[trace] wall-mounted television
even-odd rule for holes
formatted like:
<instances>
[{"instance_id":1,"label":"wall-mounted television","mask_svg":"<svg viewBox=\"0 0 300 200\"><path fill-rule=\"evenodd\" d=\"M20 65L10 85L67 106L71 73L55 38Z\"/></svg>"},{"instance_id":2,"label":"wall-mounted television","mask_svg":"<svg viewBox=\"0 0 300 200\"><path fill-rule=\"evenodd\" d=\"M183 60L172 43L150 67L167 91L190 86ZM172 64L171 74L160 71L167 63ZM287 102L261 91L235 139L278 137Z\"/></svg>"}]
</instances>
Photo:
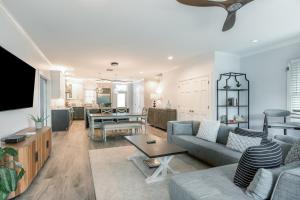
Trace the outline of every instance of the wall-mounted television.
<instances>
[{"instance_id":1,"label":"wall-mounted television","mask_svg":"<svg viewBox=\"0 0 300 200\"><path fill-rule=\"evenodd\" d=\"M0 111L19 109L33 107L34 91L36 70L32 67L11 53L0 46Z\"/></svg>"}]
</instances>

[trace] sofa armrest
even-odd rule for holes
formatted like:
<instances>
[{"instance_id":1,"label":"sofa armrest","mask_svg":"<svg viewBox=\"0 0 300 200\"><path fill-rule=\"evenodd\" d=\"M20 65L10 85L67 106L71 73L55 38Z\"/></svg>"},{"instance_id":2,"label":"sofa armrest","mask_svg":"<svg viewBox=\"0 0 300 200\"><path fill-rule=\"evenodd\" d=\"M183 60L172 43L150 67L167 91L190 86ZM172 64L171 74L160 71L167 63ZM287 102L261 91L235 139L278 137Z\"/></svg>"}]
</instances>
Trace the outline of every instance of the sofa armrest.
<instances>
[{"instance_id":1,"label":"sofa armrest","mask_svg":"<svg viewBox=\"0 0 300 200\"><path fill-rule=\"evenodd\" d=\"M196 121L169 121L167 124L167 136L168 142L172 143L173 142L172 140L172 136L175 135L175 129L174 124L192 124L193 131L192 135L196 135L200 125L200 122ZM180 126L178 127L177 125L177 128L180 128Z\"/></svg>"},{"instance_id":2,"label":"sofa armrest","mask_svg":"<svg viewBox=\"0 0 300 200\"><path fill-rule=\"evenodd\" d=\"M278 179L273 192L272 199L273 200L291 200L298 199L300 196L300 189L299 191L300 185L300 168L297 168L293 169L282 172Z\"/></svg>"}]
</instances>

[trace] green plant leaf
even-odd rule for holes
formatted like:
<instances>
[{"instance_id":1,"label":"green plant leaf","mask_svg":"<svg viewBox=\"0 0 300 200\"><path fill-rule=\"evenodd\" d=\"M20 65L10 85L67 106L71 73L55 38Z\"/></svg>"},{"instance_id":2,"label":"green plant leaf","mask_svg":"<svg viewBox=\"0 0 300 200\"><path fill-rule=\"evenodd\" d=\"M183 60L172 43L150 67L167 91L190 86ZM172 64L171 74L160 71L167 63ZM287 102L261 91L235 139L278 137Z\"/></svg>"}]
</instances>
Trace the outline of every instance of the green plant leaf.
<instances>
[{"instance_id":1,"label":"green plant leaf","mask_svg":"<svg viewBox=\"0 0 300 200\"><path fill-rule=\"evenodd\" d=\"M4 153L14 157L18 155L18 153L14 148L8 147L6 147L2 150L4 150Z\"/></svg>"},{"instance_id":2,"label":"green plant leaf","mask_svg":"<svg viewBox=\"0 0 300 200\"><path fill-rule=\"evenodd\" d=\"M4 160L3 159L5 155L4 149L2 148L0 148L0 160Z\"/></svg>"},{"instance_id":3,"label":"green plant leaf","mask_svg":"<svg viewBox=\"0 0 300 200\"><path fill-rule=\"evenodd\" d=\"M15 169L12 169L4 167L0 167L0 190L6 193L10 193L16 190L17 186L18 179L17 174Z\"/></svg>"},{"instance_id":4,"label":"green plant leaf","mask_svg":"<svg viewBox=\"0 0 300 200\"><path fill-rule=\"evenodd\" d=\"M25 171L22 167L21 169L17 176L18 180L18 181L22 179L22 178L25 174Z\"/></svg>"},{"instance_id":5,"label":"green plant leaf","mask_svg":"<svg viewBox=\"0 0 300 200\"><path fill-rule=\"evenodd\" d=\"M7 200L8 197L10 193L5 192L0 190L0 200Z\"/></svg>"}]
</instances>

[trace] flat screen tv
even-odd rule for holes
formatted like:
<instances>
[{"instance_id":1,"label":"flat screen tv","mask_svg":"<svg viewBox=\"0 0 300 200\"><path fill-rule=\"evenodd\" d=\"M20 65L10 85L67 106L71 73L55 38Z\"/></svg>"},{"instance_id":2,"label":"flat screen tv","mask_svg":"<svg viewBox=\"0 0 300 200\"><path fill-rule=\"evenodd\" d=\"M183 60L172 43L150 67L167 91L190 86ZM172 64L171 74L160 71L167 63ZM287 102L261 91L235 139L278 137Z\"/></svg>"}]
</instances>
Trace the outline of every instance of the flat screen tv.
<instances>
[{"instance_id":1,"label":"flat screen tv","mask_svg":"<svg viewBox=\"0 0 300 200\"><path fill-rule=\"evenodd\" d=\"M0 46L0 111L19 109L33 107L34 92L35 78L36 70L32 67L17 57Z\"/></svg>"}]
</instances>

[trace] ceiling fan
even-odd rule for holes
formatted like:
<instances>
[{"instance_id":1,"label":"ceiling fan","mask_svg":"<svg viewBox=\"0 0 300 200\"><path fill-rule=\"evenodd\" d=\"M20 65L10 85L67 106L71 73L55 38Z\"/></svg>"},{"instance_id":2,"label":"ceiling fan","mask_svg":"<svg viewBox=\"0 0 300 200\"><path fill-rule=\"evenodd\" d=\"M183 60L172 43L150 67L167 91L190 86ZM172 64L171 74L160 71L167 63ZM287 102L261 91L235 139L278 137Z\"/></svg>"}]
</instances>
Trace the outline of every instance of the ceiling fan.
<instances>
[{"instance_id":1,"label":"ceiling fan","mask_svg":"<svg viewBox=\"0 0 300 200\"><path fill-rule=\"evenodd\" d=\"M236 12L244 6L249 3L255 0L176 0L179 2L186 5L202 7L208 7L215 6L224 8L227 12L228 14L222 29L223 32L230 30L234 25L236 20Z\"/></svg>"}]
</instances>

